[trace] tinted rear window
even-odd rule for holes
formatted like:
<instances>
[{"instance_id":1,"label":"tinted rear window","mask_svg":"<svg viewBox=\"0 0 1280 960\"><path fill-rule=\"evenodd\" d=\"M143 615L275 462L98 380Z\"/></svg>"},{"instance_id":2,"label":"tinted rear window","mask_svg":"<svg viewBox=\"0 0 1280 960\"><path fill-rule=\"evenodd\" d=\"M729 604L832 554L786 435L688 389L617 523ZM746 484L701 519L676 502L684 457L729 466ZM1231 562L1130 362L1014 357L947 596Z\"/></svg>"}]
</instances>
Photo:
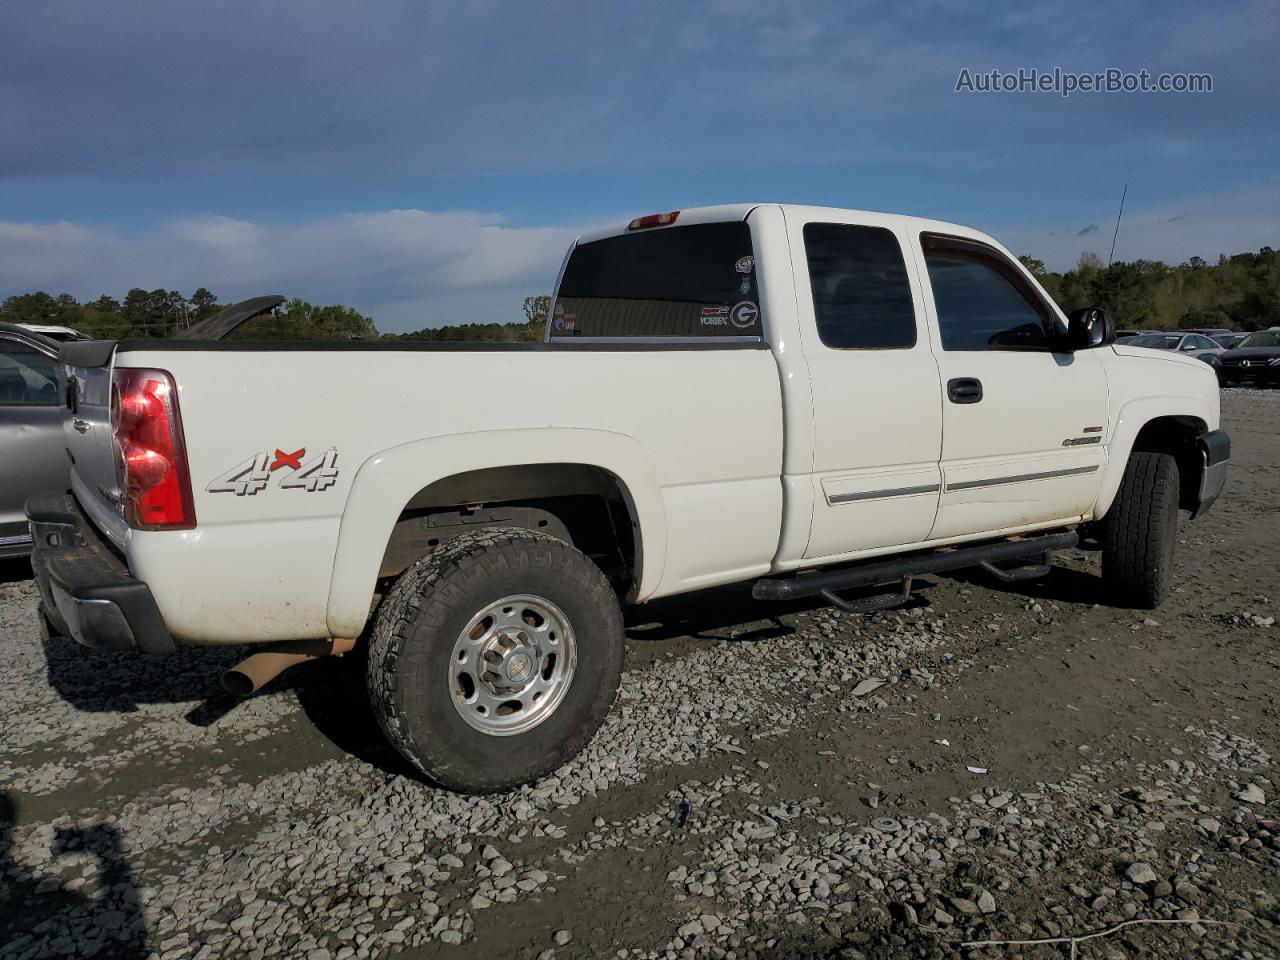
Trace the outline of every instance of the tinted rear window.
<instances>
[{"instance_id":1,"label":"tinted rear window","mask_svg":"<svg viewBox=\"0 0 1280 960\"><path fill-rule=\"evenodd\" d=\"M829 347L869 349L911 348L917 342L915 313L901 247L892 232L883 228L849 224L811 223L804 226L804 240L817 328L822 342Z\"/></svg>"},{"instance_id":2,"label":"tinted rear window","mask_svg":"<svg viewBox=\"0 0 1280 960\"><path fill-rule=\"evenodd\" d=\"M750 228L741 221L662 228L580 244L569 257L552 312L551 337L677 337L760 336L762 331Z\"/></svg>"}]
</instances>

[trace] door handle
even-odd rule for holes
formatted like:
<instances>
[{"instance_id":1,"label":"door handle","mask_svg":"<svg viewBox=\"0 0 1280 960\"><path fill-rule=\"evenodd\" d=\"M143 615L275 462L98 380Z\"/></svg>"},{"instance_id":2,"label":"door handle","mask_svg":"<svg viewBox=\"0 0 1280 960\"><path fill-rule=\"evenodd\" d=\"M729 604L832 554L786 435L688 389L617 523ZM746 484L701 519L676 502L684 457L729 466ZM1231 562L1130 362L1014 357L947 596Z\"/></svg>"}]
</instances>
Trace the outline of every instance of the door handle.
<instances>
[{"instance_id":1,"label":"door handle","mask_svg":"<svg viewBox=\"0 0 1280 960\"><path fill-rule=\"evenodd\" d=\"M975 378L955 378L948 381L947 388L948 397L953 403L962 404L979 403L983 397L983 391L981 381Z\"/></svg>"}]
</instances>

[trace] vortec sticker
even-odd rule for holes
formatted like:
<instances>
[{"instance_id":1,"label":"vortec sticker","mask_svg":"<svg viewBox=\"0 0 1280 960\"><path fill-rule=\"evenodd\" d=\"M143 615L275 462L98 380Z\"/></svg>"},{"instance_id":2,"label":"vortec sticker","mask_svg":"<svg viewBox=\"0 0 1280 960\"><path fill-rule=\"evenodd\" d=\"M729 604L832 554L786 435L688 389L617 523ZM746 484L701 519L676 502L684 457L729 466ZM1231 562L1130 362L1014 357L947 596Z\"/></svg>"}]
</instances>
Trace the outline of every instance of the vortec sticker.
<instances>
[{"instance_id":1,"label":"vortec sticker","mask_svg":"<svg viewBox=\"0 0 1280 960\"><path fill-rule=\"evenodd\" d=\"M720 326L727 325L730 308L721 304L720 306L703 306L701 309L701 324L704 326Z\"/></svg>"},{"instance_id":2,"label":"vortec sticker","mask_svg":"<svg viewBox=\"0 0 1280 960\"><path fill-rule=\"evenodd\" d=\"M263 452L256 454L210 482L206 488L207 493L232 493L238 496L252 496L266 488L281 469L278 487L282 489L299 489L309 492L323 491L334 485L338 476L336 464L337 448L330 448L322 454L304 462L306 448L290 452L275 449L273 454Z\"/></svg>"}]
</instances>

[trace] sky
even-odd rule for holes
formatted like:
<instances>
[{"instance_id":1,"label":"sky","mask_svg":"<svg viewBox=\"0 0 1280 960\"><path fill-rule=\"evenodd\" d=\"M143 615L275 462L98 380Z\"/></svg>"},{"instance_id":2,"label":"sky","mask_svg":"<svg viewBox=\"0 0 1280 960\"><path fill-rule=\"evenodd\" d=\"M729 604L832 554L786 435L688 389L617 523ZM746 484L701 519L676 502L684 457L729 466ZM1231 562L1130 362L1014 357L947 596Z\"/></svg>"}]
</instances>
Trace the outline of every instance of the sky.
<instances>
[{"instance_id":1,"label":"sky","mask_svg":"<svg viewBox=\"0 0 1280 960\"><path fill-rule=\"evenodd\" d=\"M966 223L1057 269L1069 269L1084 250L1108 257L1122 188L1129 189L1115 257L1173 262L1280 245L1279 16L1274 1L1035 4L657 0L644 4L539 0L517 3L410 0L227 0L205 5L158 0L43 1L8 6L0 39L0 297L40 289L89 299L131 288L212 289L225 302L269 292L355 306L387 330L518 319L523 296L549 292L565 248L582 231L649 212L726 202L800 202L906 213ZM1056 68L1081 74L1104 70L1209 73L1212 93L957 93L959 75Z\"/></svg>"}]
</instances>

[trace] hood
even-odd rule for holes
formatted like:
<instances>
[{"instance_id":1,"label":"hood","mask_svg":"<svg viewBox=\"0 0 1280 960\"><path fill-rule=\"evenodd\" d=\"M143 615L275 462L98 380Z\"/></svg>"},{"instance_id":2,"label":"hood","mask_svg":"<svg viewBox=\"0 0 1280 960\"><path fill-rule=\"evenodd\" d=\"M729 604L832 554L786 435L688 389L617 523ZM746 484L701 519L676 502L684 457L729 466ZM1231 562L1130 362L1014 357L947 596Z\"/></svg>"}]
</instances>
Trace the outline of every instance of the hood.
<instances>
[{"instance_id":1,"label":"hood","mask_svg":"<svg viewBox=\"0 0 1280 960\"><path fill-rule=\"evenodd\" d=\"M240 326L252 318L268 312L286 301L286 297L279 295L271 295L253 298L228 306L215 315L199 322L186 329L174 334L173 339L196 340L210 340L215 341L224 339Z\"/></svg>"},{"instance_id":2,"label":"hood","mask_svg":"<svg viewBox=\"0 0 1280 960\"><path fill-rule=\"evenodd\" d=\"M1259 359L1267 360L1280 357L1280 347L1251 347L1230 349L1219 355L1219 359L1226 360Z\"/></svg>"},{"instance_id":3,"label":"hood","mask_svg":"<svg viewBox=\"0 0 1280 960\"><path fill-rule=\"evenodd\" d=\"M1164 361L1191 365L1197 367L1205 367L1204 361L1194 356L1189 356L1179 351L1166 350L1143 347L1135 347L1128 344L1113 343L1112 348L1116 354L1121 356ZM1220 358L1227 354L1215 354Z\"/></svg>"}]
</instances>

